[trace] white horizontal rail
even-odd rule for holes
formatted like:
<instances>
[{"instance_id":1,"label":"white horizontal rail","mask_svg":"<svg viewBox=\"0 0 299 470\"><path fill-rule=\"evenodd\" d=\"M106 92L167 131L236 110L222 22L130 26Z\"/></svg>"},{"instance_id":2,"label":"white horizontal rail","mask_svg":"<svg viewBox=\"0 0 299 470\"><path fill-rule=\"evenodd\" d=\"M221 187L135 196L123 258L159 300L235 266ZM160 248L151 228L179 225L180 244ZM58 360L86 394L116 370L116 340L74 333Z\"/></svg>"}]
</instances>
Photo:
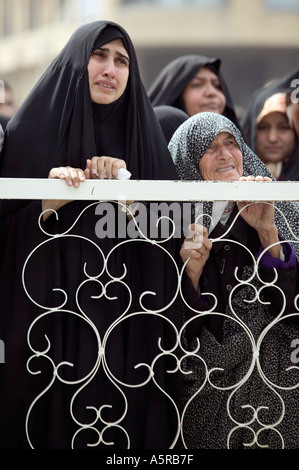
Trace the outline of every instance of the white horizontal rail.
<instances>
[{"instance_id":1,"label":"white horizontal rail","mask_svg":"<svg viewBox=\"0 0 299 470\"><path fill-rule=\"evenodd\" d=\"M87 180L77 188L67 186L65 182L58 179L18 178L0 178L0 199L45 199L68 200L114 200L174 201L224 201L228 200L243 201L299 201L299 181L282 182L274 181L267 182L259 181L251 182L237 181L227 182L195 181L129 180L125 181L117 180Z\"/></svg>"}]
</instances>

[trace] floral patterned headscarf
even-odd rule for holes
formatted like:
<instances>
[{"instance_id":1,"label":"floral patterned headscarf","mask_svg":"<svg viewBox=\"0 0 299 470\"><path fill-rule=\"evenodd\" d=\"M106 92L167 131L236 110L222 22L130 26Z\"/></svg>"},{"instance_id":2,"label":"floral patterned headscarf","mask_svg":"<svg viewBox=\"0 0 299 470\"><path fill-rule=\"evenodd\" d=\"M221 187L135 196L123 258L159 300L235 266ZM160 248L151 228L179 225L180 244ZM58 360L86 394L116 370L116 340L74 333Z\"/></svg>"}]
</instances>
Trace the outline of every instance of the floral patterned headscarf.
<instances>
[{"instance_id":1,"label":"floral patterned headscarf","mask_svg":"<svg viewBox=\"0 0 299 470\"><path fill-rule=\"evenodd\" d=\"M169 144L170 151L180 177L185 180L202 180L198 167L200 160L212 142L220 132L230 132L235 138L241 150L243 157L243 166L244 176L257 175L274 178L267 168L245 142L240 131L229 119L222 115L210 112L202 112L191 117L177 129Z\"/></svg>"}]
</instances>

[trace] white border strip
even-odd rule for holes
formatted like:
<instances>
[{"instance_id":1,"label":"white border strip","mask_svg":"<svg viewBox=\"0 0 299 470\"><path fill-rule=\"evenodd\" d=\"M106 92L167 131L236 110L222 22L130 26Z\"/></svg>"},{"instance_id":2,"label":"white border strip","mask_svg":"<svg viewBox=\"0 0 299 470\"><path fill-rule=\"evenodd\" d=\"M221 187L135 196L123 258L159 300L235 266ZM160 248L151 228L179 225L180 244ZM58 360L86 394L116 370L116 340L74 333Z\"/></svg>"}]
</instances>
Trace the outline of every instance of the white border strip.
<instances>
[{"instance_id":1,"label":"white border strip","mask_svg":"<svg viewBox=\"0 0 299 470\"><path fill-rule=\"evenodd\" d=\"M284 182L273 181L269 182L253 182L235 181L229 182L191 181L129 180L125 181L115 180L87 180L77 188L67 186L65 182L58 179L42 179L0 178L0 199L25 199L88 200L109 200L170 201L224 201L228 200L241 201L299 201L299 181Z\"/></svg>"}]
</instances>

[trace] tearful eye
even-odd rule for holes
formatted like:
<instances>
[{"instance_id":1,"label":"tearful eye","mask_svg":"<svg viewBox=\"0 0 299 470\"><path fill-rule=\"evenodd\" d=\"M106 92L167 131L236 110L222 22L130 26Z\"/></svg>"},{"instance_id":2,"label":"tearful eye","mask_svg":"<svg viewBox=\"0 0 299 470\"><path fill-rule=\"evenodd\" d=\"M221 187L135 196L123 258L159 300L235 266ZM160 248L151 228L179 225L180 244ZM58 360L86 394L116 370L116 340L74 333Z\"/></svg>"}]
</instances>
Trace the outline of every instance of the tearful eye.
<instances>
[{"instance_id":1,"label":"tearful eye","mask_svg":"<svg viewBox=\"0 0 299 470\"><path fill-rule=\"evenodd\" d=\"M94 57L100 58L104 58L105 56L106 55L102 52L103 51L98 50L94 51L91 55Z\"/></svg>"},{"instance_id":2,"label":"tearful eye","mask_svg":"<svg viewBox=\"0 0 299 470\"><path fill-rule=\"evenodd\" d=\"M129 65L127 60L122 58L118 58L117 60L116 58L116 63L117 63L121 65L127 66Z\"/></svg>"}]
</instances>

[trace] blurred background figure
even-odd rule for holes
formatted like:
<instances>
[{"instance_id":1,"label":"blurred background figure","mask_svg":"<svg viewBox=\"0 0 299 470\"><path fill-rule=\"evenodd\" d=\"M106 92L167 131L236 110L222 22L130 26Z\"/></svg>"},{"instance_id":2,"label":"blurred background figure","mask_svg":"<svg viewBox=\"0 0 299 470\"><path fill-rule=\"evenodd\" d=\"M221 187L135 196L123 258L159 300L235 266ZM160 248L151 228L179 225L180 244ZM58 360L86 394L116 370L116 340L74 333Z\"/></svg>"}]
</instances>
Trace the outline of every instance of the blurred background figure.
<instances>
[{"instance_id":1,"label":"blurred background figure","mask_svg":"<svg viewBox=\"0 0 299 470\"><path fill-rule=\"evenodd\" d=\"M5 116L12 117L16 110L16 108L13 89L11 85L6 81L2 79L0 79L0 89L1 87L0 96L0 114Z\"/></svg>"},{"instance_id":2,"label":"blurred background figure","mask_svg":"<svg viewBox=\"0 0 299 470\"><path fill-rule=\"evenodd\" d=\"M168 105L173 106L182 110L190 116L205 111L221 114L227 117L239 127L238 121L231 96L228 87L220 70L221 66L221 60L217 58L191 54L178 57L166 65L160 72L149 88L148 93L153 106L164 105Z\"/></svg>"},{"instance_id":3,"label":"blurred background figure","mask_svg":"<svg viewBox=\"0 0 299 470\"><path fill-rule=\"evenodd\" d=\"M4 136L4 131L0 120L0 152L1 152L3 144Z\"/></svg>"},{"instance_id":4,"label":"blurred background figure","mask_svg":"<svg viewBox=\"0 0 299 470\"><path fill-rule=\"evenodd\" d=\"M299 104L296 98L296 90L294 87L296 77L299 78L299 69L297 68L281 78L272 81L254 93L242 120L242 127L245 139L252 149L267 166L277 180L299 180Z\"/></svg>"},{"instance_id":5,"label":"blurred background figure","mask_svg":"<svg viewBox=\"0 0 299 470\"><path fill-rule=\"evenodd\" d=\"M13 90L12 86L4 80L0 78L0 124L4 131L9 120L14 114L16 109Z\"/></svg>"},{"instance_id":6,"label":"blurred background figure","mask_svg":"<svg viewBox=\"0 0 299 470\"><path fill-rule=\"evenodd\" d=\"M167 141L168 143L177 128L183 121L177 119L177 110L190 117L200 112L213 112L226 116L240 128L238 120L230 93L220 70L221 64L221 59L199 55L190 54L178 57L167 64L160 72L149 88L148 94ZM171 122L171 133L169 125L165 128L166 122ZM156 109L161 106L168 106L168 109ZM176 116L171 116L172 112Z\"/></svg>"}]
</instances>

